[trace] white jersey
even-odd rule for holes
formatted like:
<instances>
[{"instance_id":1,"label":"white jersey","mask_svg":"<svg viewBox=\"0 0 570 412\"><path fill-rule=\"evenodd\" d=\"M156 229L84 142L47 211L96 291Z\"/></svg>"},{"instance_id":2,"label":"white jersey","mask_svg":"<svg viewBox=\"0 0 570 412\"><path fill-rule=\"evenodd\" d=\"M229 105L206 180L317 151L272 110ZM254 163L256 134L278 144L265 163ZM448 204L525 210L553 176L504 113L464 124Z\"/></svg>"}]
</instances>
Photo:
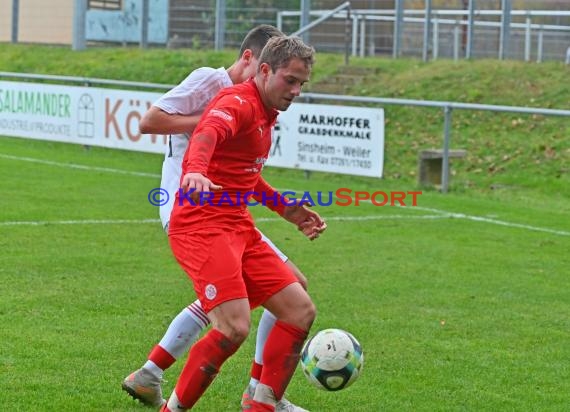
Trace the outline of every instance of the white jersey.
<instances>
[{"instance_id":1,"label":"white jersey","mask_svg":"<svg viewBox=\"0 0 570 412\"><path fill-rule=\"evenodd\" d=\"M158 99L153 105L169 114L188 115L197 115L202 113L209 102L222 88L232 86L233 82L224 68L215 69L205 67L193 71L178 85ZM176 193L180 186L180 180L182 172L182 161L189 142L189 134L172 134L169 138L169 144L166 150L162 171L161 188L167 190L169 197L168 202L160 208L159 212L163 228L167 227L174 204Z\"/></svg>"},{"instance_id":2,"label":"white jersey","mask_svg":"<svg viewBox=\"0 0 570 412\"><path fill-rule=\"evenodd\" d=\"M225 68L216 69L204 67L193 71L178 85L159 98L153 105L169 114L188 115L194 115L201 114L212 98L223 88L234 85ZM171 134L169 138L169 144L166 151L162 169L161 183L160 187L168 192L169 198L167 203L159 208L160 218L164 229L167 230L177 191L179 190L182 171L182 162L189 143L189 134ZM287 256L282 252L266 237L261 233L262 237L283 261L288 261Z\"/></svg>"}]
</instances>

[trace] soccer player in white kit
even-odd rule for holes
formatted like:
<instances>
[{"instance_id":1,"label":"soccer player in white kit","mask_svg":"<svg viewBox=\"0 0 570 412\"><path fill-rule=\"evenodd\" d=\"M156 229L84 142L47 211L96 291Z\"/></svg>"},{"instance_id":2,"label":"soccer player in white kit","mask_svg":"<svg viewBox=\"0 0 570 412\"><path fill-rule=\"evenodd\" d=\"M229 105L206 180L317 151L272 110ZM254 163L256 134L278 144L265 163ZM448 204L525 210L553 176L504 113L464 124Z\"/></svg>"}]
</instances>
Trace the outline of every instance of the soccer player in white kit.
<instances>
[{"instance_id":1,"label":"soccer player in white kit","mask_svg":"<svg viewBox=\"0 0 570 412\"><path fill-rule=\"evenodd\" d=\"M178 85L157 100L141 120L140 129L142 133L167 134L171 133L162 169L161 188L167 190L169 197L168 202L160 208L160 217L164 229L168 234L168 226L177 191L179 190L183 158L189 143L189 135L197 124L201 114L208 103L221 89L244 81L255 74L258 58L264 45L271 37L284 35L277 28L267 25L261 25L251 30L242 43L238 59L229 69L204 67L193 71ZM171 366L182 354L187 353L192 343L196 341L201 331L208 326L210 322L197 299L184 309L174 318L160 342L152 349L144 365L124 379L121 387L133 397L148 405L159 406L164 402L160 385L164 370ZM258 326L254 361L252 365L250 381L243 395L242 408L246 409L253 396L262 368L262 357L265 341L276 319L270 312L264 310ZM290 266L302 285L306 288L306 278L294 264L268 239L262 234L263 238L283 261ZM306 411L283 398L276 406L276 411L301 412Z\"/></svg>"}]
</instances>

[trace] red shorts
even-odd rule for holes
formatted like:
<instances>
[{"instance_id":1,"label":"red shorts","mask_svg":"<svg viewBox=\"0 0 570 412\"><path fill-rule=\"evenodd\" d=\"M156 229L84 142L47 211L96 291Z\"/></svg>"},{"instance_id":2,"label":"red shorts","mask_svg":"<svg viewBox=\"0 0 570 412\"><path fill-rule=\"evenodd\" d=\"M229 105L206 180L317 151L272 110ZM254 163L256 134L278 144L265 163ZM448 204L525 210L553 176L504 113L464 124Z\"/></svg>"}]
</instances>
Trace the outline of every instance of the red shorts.
<instances>
[{"instance_id":1,"label":"red shorts","mask_svg":"<svg viewBox=\"0 0 570 412\"><path fill-rule=\"evenodd\" d=\"M298 281L293 272L268 245L261 237L257 230L252 229L246 231L219 233L195 233L173 234L169 236L171 248L178 262L192 280L196 294L206 313L223 302L241 298L248 298L251 309L260 306L269 298L288 285Z\"/></svg>"}]
</instances>

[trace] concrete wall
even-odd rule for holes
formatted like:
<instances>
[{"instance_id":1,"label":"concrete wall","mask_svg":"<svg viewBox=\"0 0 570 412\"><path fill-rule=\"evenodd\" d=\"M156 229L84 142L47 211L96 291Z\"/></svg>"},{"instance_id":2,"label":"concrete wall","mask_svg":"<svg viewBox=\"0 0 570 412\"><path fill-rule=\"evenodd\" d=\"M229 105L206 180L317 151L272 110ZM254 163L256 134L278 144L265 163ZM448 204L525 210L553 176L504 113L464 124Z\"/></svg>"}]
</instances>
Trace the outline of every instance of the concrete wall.
<instances>
[{"instance_id":1,"label":"concrete wall","mask_svg":"<svg viewBox=\"0 0 570 412\"><path fill-rule=\"evenodd\" d=\"M73 20L74 0L19 0L19 19L18 42L27 43L65 44L72 45L73 36ZM117 11L88 10L86 18L86 40L118 42L139 42L141 35L141 0L124 0L123 10ZM163 0L149 0L149 18L148 39L150 43L166 44L168 32L168 2ZM0 42L10 42L12 29L12 0L0 0Z\"/></svg>"},{"instance_id":2,"label":"concrete wall","mask_svg":"<svg viewBox=\"0 0 570 412\"><path fill-rule=\"evenodd\" d=\"M11 32L12 0L0 0L0 42L9 42L11 39Z\"/></svg>"},{"instance_id":3,"label":"concrete wall","mask_svg":"<svg viewBox=\"0 0 570 412\"><path fill-rule=\"evenodd\" d=\"M49 0L49 6L45 0L27 0L19 2L19 19L18 42L27 43L71 44L72 38L73 10L73 0ZM12 23L12 0L0 0L0 41L5 42L11 41Z\"/></svg>"},{"instance_id":4,"label":"concrete wall","mask_svg":"<svg viewBox=\"0 0 570 412\"><path fill-rule=\"evenodd\" d=\"M135 43L140 41L141 37L141 30L142 2L139 0L124 0L123 10L117 11L89 10L86 17L86 36L87 40ZM149 0L148 42L153 43L166 44L168 32L168 2L164 0Z\"/></svg>"}]
</instances>

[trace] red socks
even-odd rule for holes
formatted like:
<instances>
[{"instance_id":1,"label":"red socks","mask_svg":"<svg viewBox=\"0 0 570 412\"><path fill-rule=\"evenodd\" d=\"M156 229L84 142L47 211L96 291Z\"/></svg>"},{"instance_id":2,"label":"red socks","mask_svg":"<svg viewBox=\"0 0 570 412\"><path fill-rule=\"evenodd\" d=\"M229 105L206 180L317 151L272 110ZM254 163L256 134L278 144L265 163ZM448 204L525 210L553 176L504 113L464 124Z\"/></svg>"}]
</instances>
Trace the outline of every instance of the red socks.
<instances>
[{"instance_id":1,"label":"red socks","mask_svg":"<svg viewBox=\"0 0 570 412\"><path fill-rule=\"evenodd\" d=\"M261 365L257 363L254 361L252 365L251 371L250 374L251 378L255 379L258 381L259 381L261 376L263 365Z\"/></svg>"},{"instance_id":2,"label":"red socks","mask_svg":"<svg viewBox=\"0 0 570 412\"><path fill-rule=\"evenodd\" d=\"M148 356L148 360L152 361L156 365L163 370L167 369L177 360L173 356L160 346L156 344Z\"/></svg>"},{"instance_id":3,"label":"red socks","mask_svg":"<svg viewBox=\"0 0 570 412\"><path fill-rule=\"evenodd\" d=\"M263 367L261 375L260 382L272 388L275 398L279 401L283 396L286 388L290 381L299 361L303 343L309 333L293 325L277 320L268 337L265 346L263 354Z\"/></svg>"},{"instance_id":4,"label":"red socks","mask_svg":"<svg viewBox=\"0 0 570 412\"><path fill-rule=\"evenodd\" d=\"M189 353L188 359L175 387L175 392L181 405L188 409L192 407L198 400L216 376L221 366L229 357L235 353L239 346L231 341L218 330L213 329L201 339L193 345Z\"/></svg>"}]
</instances>

